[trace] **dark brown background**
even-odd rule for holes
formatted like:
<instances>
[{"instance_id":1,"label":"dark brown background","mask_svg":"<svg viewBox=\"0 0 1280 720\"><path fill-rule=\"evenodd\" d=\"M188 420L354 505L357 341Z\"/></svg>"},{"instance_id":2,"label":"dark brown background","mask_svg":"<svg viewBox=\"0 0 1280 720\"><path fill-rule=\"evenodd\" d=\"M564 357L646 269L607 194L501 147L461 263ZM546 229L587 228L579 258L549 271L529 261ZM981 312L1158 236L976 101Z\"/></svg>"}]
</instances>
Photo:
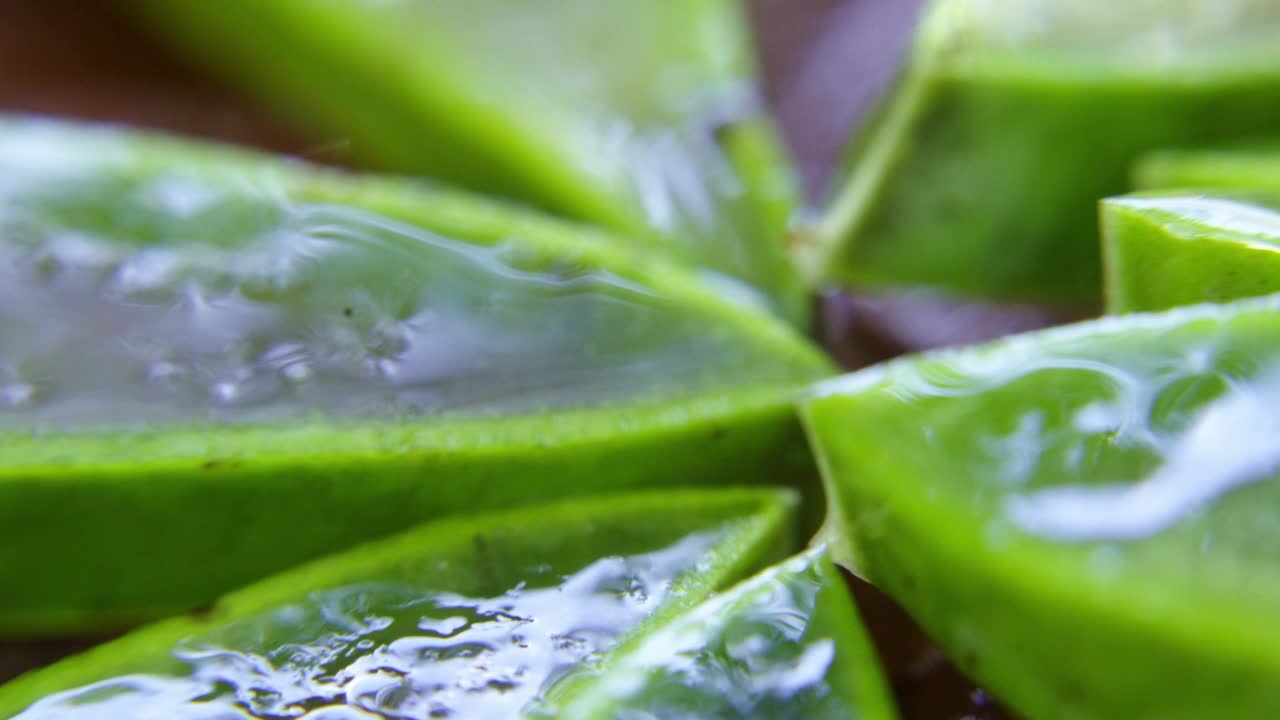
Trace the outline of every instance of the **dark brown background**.
<instances>
[{"instance_id":1,"label":"dark brown background","mask_svg":"<svg viewBox=\"0 0 1280 720\"><path fill-rule=\"evenodd\" d=\"M121 0L0 0L0 108L117 121L248 144L322 160L336 160L342 144L309 141L232 91L167 53L130 26L116 6ZM819 198L852 125L892 76L906 44L919 0L750 0L751 12L763 58L767 96L784 130L808 192ZM1063 317L1062 311L952 302L921 293L888 296L827 293L819 304L819 338L850 368L910 350L974 341L1042 325ZM1000 711L961 677L892 604L866 585L854 582L861 606L887 665L905 718L996 718ZM101 639L91 638L75 641L0 644L0 681Z\"/></svg>"}]
</instances>

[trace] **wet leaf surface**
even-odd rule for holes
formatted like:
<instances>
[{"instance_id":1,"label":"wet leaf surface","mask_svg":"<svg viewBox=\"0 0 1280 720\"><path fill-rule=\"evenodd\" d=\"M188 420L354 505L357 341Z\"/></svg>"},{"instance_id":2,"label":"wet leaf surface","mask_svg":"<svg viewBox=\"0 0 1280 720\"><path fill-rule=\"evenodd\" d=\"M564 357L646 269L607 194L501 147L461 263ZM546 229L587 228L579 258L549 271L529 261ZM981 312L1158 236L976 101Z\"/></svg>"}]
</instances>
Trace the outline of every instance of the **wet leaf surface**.
<instances>
[{"instance_id":1,"label":"wet leaf surface","mask_svg":"<svg viewBox=\"0 0 1280 720\"><path fill-rule=\"evenodd\" d=\"M796 203L795 188L773 132L754 75L749 34L737 1L725 0L602 7L591 0L566 0L521 7L498 1L317 4L292 0L273 0L242 8L162 2L142 4L160 35L169 35L177 49L193 54L322 137L337 131L349 136L353 153L368 165L399 172L436 177L471 188L525 200L566 215L625 231L629 238L739 280L771 297L782 315L801 322L804 291L778 243Z\"/></svg>"},{"instance_id":2,"label":"wet leaf surface","mask_svg":"<svg viewBox=\"0 0 1280 720\"><path fill-rule=\"evenodd\" d=\"M1276 298L1270 297L1221 306L1201 305L1159 314L1126 315L1023 336L986 346L897 361L823 384L804 410L834 499L831 541L841 557L901 602L961 666L1031 717L1251 717L1272 714L1280 701L1270 690L1277 644L1264 636L1280 587L1274 568L1276 468L1274 407L1278 394Z\"/></svg>"},{"instance_id":3,"label":"wet leaf surface","mask_svg":"<svg viewBox=\"0 0 1280 720\"><path fill-rule=\"evenodd\" d=\"M798 388L831 373L821 353L771 315L727 297L685 269L633 254L596 231L412 181L336 173L225 148L101 126L12 117L0 123L0 324L9 340L0 351L0 532L0 632L12 636L103 630L206 604L229 588L326 552L437 516L648 484L803 481L809 465L790 407ZM282 523L281 507L297 518L342 518L342 522Z\"/></svg>"},{"instance_id":4,"label":"wet leaf surface","mask_svg":"<svg viewBox=\"0 0 1280 720\"><path fill-rule=\"evenodd\" d=\"M344 705L378 717L510 716L517 712L550 712L589 691L598 668L612 667L610 656L644 644L646 635L661 633L714 592L764 566L793 546L795 496L787 491L720 490L619 496L441 521L292 570L222 598L202 619L182 618L161 622L0 689L0 716L37 701L20 718L123 716L209 718L244 712L260 718L289 717Z\"/></svg>"},{"instance_id":5,"label":"wet leaf surface","mask_svg":"<svg viewBox=\"0 0 1280 720\"><path fill-rule=\"evenodd\" d=\"M337 132L313 140L282 126L279 119L161 49L114 10L112 1L84 0L73 7L36 0L0 1L0 107L123 122L249 144L331 163L351 162L349 137ZM764 47L764 85L811 194L821 194L848 127L892 76L899 52L906 46L912 3L901 0L857 0L849 2L818 0L800 6L786 1L762 0L751 3L755 27ZM961 718L977 712L969 698L973 687L964 683L903 614L873 588L855 582L854 589L892 674L904 718ZM825 323L827 344L851 367L913 349L903 336L920 343L914 312L896 312L876 295L869 306L840 297L832 303L857 306L854 316L839 306ZM87 641L2 644L8 674L46 663L56 655L81 649ZM1020 308L994 325L1022 329L1036 321ZM949 325L942 339L924 339L924 348L947 343L961 324ZM912 648L904 660L900 648Z\"/></svg>"}]
</instances>

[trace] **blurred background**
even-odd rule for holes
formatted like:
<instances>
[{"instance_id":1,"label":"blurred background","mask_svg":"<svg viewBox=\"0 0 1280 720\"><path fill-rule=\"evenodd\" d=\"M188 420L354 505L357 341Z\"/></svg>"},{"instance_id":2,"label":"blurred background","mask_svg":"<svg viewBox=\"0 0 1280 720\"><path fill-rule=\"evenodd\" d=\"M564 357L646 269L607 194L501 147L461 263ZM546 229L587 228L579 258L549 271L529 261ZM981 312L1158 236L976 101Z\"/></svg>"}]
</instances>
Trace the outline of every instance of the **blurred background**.
<instances>
[{"instance_id":1,"label":"blurred background","mask_svg":"<svg viewBox=\"0 0 1280 720\"><path fill-rule=\"evenodd\" d=\"M130 24L119 8L123 0L0 0L0 109L23 110L92 119L106 119L232 141L332 161L342 158L341 138L326 146L303 142L298 135L234 93L168 54ZM921 0L750 0L749 7L762 50L767 92L788 137L808 190L820 193L852 123L893 72Z\"/></svg>"},{"instance_id":2,"label":"blurred background","mask_svg":"<svg viewBox=\"0 0 1280 720\"><path fill-rule=\"evenodd\" d=\"M158 46L128 22L118 0L0 0L0 111L21 111L120 122L250 145L341 165L345 157L342 138L316 143ZM852 128L893 76L907 45L920 0L751 0L748 5L761 52L768 101L780 122L811 200L820 201ZM954 302L919 293L896 295L861 295L829 292L819 300L817 331L824 344L850 369L908 351L971 342L1042 326L1089 312L1085 309L998 306ZM865 615L892 676L904 718L1005 718L997 705L955 672L944 658L886 598L851 578ZM0 681L103 639L87 638L73 642L0 644Z\"/></svg>"}]
</instances>

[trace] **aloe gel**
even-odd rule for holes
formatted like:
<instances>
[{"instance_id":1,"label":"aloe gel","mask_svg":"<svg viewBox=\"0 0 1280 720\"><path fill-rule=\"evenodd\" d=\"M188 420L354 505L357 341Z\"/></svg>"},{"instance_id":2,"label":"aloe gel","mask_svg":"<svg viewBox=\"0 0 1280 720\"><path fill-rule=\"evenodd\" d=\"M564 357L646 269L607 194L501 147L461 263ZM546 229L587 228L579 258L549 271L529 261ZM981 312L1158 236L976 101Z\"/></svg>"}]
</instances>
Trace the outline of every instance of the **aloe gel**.
<instances>
[{"instance_id":1,"label":"aloe gel","mask_svg":"<svg viewBox=\"0 0 1280 720\"><path fill-rule=\"evenodd\" d=\"M1250 202L1242 197L1212 196L1196 193L1170 193L1111 198L1101 204L1105 265L1105 286L1108 311L1113 313L1158 310L1202 302L1219 302L1280 292L1280 212L1258 202Z\"/></svg>"},{"instance_id":2,"label":"aloe gel","mask_svg":"<svg viewBox=\"0 0 1280 720\"><path fill-rule=\"evenodd\" d=\"M1273 142L1254 146L1230 146L1193 149L1169 149L1152 152L1139 159L1132 171L1135 188L1147 190L1180 189L1219 189L1223 190L1280 192L1280 147Z\"/></svg>"},{"instance_id":3,"label":"aloe gel","mask_svg":"<svg viewBox=\"0 0 1280 720\"><path fill-rule=\"evenodd\" d=\"M153 625L0 688L0 716L23 718L101 718L333 717L385 718L432 717L511 717L543 707L542 699L569 678L609 664L611 653L664 626L720 588L766 564L793 541L790 522L795 496L774 489L650 493L573 502L437 522L290 571L225 597L202 619L180 618Z\"/></svg>"},{"instance_id":4,"label":"aloe gel","mask_svg":"<svg viewBox=\"0 0 1280 720\"><path fill-rule=\"evenodd\" d=\"M565 687L573 701L566 703L561 717L578 719L735 717L810 720L856 718L885 719L896 717L888 690L870 643L859 625L853 601L824 547L810 550L769 569L712 598L618 654L618 658L586 688Z\"/></svg>"},{"instance_id":5,"label":"aloe gel","mask_svg":"<svg viewBox=\"0 0 1280 720\"><path fill-rule=\"evenodd\" d=\"M1093 300L1101 280L1095 202L1128 189L1130 165L1140 154L1163 147L1275 134L1280 118L1280 12L1271 0L1131 0L934 0L927 8L908 67L882 109L853 142L844 175L819 227L796 247L810 275L823 281L872 286L933 286L959 293L1000 298Z\"/></svg>"},{"instance_id":6,"label":"aloe gel","mask_svg":"<svg viewBox=\"0 0 1280 720\"><path fill-rule=\"evenodd\" d=\"M503 0L394 2L270 0L237 7L204 3L139 2L139 14L178 47L250 89L325 142L340 138L361 162L387 170L437 177L476 189L525 200L554 211L625 232L642 246L658 249L759 290L787 317L800 321L807 312L803 290L784 253L782 241L796 199L793 178L764 110L751 59L750 36L739 3L729 0L673 0L661 3L601 3L591 0L515 3Z\"/></svg>"},{"instance_id":7,"label":"aloe gel","mask_svg":"<svg viewBox=\"0 0 1280 720\"><path fill-rule=\"evenodd\" d=\"M1017 337L987 346L901 360L822 384L804 406L805 421L818 451L831 498L830 538L837 557L895 597L966 672L1026 716L1041 718L1256 718L1280 713L1280 639L1273 615L1280 598L1276 534L1280 527L1280 429L1274 412L1280 401L1280 298L1270 296L1222 305L1203 304L1158 314L1131 314Z\"/></svg>"},{"instance_id":8,"label":"aloe gel","mask_svg":"<svg viewBox=\"0 0 1280 720\"><path fill-rule=\"evenodd\" d=\"M721 296L680 267L631 253L603 234L460 194L399 180L345 175L204 145L98 127L9 118L0 131L0 458L0 634L32 635L106 629L204 605L223 591L335 549L435 517L550 498L656 485L775 482L805 476L809 462L790 408L796 389L829 373L827 361L781 323Z\"/></svg>"}]
</instances>

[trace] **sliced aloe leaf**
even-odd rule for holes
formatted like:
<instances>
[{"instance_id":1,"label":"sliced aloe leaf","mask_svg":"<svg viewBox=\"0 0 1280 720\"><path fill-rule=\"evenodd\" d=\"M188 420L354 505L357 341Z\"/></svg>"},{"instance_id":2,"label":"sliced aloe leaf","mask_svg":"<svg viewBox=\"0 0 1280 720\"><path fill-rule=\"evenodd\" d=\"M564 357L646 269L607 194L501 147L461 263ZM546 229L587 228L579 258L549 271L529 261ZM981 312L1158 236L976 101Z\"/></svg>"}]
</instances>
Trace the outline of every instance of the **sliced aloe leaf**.
<instances>
[{"instance_id":1,"label":"sliced aloe leaf","mask_svg":"<svg viewBox=\"0 0 1280 720\"><path fill-rule=\"evenodd\" d=\"M853 600L823 547L788 560L712 598L663 627L620 646L606 669L561 685L550 697L563 717L575 720L673 718L794 718L808 720L859 718L871 720L896 716L874 652L858 620Z\"/></svg>"},{"instance_id":2,"label":"sliced aloe leaf","mask_svg":"<svg viewBox=\"0 0 1280 720\"><path fill-rule=\"evenodd\" d=\"M0 579L0 634L32 635L130 623L206 604L222 592L317 555L446 514L637 486L774 482L802 476L810 462L791 408L795 389L828 373L828 361L775 319L731 303L678 267L582 239L578 228L411 183L339 175L215 148L103 129L14 119L0 124Z\"/></svg>"},{"instance_id":3,"label":"sliced aloe leaf","mask_svg":"<svg viewBox=\"0 0 1280 720\"><path fill-rule=\"evenodd\" d=\"M290 571L225 597L204 616L169 619L0 687L0 718L162 718L292 717L514 717L523 706L533 706L565 676L609 662L610 650L667 623L671 618L786 552L794 541L791 520L796 498L786 490L677 491L576 501L461 519L446 519Z\"/></svg>"},{"instance_id":4,"label":"sliced aloe leaf","mask_svg":"<svg viewBox=\"0 0 1280 720\"><path fill-rule=\"evenodd\" d=\"M819 278L868 285L931 285L989 297L1096 298L1101 280L1095 202L1127 190L1130 164L1143 152L1163 147L1257 134L1274 136L1280 117L1280 12L1271 0L1145 0L1119 3L1106 0L934 0L924 17L908 70L878 116L855 141L844 178L819 230L796 248L809 272Z\"/></svg>"},{"instance_id":5,"label":"sliced aloe leaf","mask_svg":"<svg viewBox=\"0 0 1280 720\"><path fill-rule=\"evenodd\" d=\"M1133 181L1138 188L1156 190L1172 188L1235 188L1253 191L1261 190L1280 191L1280 147L1273 143L1248 147L1225 147L1219 148L1157 151L1144 156L1135 164Z\"/></svg>"},{"instance_id":6,"label":"sliced aloe leaf","mask_svg":"<svg viewBox=\"0 0 1280 720\"><path fill-rule=\"evenodd\" d=\"M1245 199L1176 193L1107 199L1101 204L1107 309L1112 313L1159 310L1206 301L1219 302L1280 292L1280 211Z\"/></svg>"},{"instance_id":7,"label":"sliced aloe leaf","mask_svg":"<svg viewBox=\"0 0 1280 720\"><path fill-rule=\"evenodd\" d=\"M268 0L243 8L203 3L140 2L145 14L178 44L253 90L326 140L342 138L356 156L383 169L436 176L474 188L524 199L565 214L626 231L648 245L748 282L772 296L787 316L799 319L806 311L802 289L783 252L782 240L794 202L794 183L768 121L754 77L749 37L739 3L729 0L672 0L664 3L602 4L593 0L559 0L528 5L497 0L460 3L444 0L381 3Z\"/></svg>"},{"instance_id":8,"label":"sliced aloe leaf","mask_svg":"<svg viewBox=\"0 0 1280 720\"><path fill-rule=\"evenodd\" d=\"M1223 305L1204 304L1162 313L1120 316L1025 336L984 347L903 360L824 384L803 411L826 476L833 509L829 526L841 558L899 600L966 671L1030 718L1269 718L1280 712L1280 629L1273 617L1280 600L1280 429L1274 409L1280 406L1280 296Z\"/></svg>"}]
</instances>

